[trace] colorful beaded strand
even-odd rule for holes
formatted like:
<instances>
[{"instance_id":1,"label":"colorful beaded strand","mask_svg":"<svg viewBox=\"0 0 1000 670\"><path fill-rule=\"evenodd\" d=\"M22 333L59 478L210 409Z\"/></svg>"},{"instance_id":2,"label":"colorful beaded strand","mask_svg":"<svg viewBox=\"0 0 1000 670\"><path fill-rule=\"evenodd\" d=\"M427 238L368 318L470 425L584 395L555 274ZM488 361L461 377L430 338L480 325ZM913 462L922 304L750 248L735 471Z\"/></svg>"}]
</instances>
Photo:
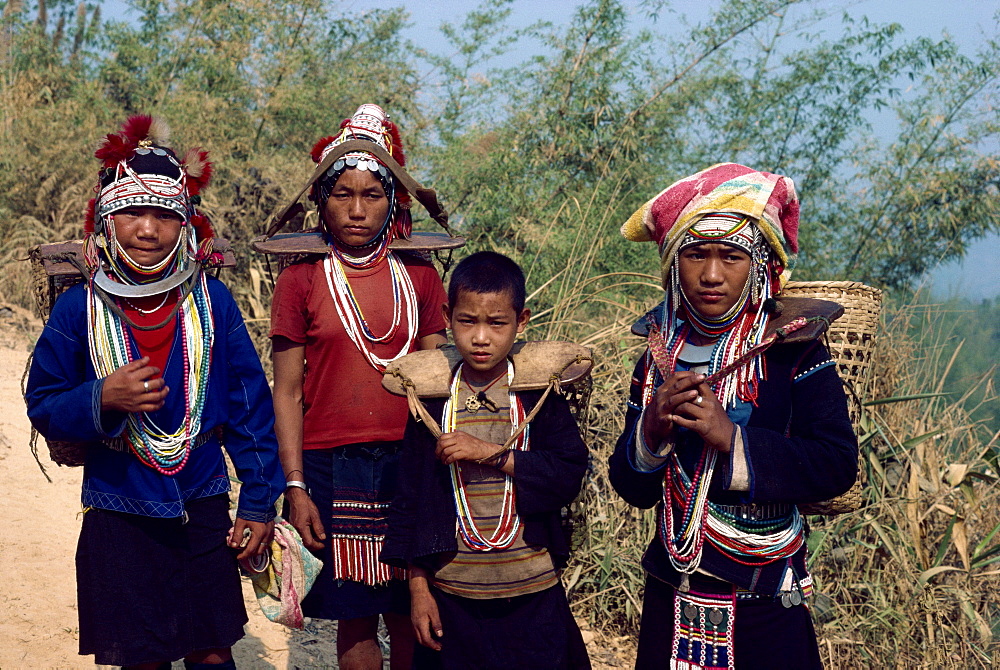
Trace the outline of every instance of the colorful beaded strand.
<instances>
[{"instance_id":1,"label":"colorful beaded strand","mask_svg":"<svg viewBox=\"0 0 1000 670\"><path fill-rule=\"evenodd\" d=\"M496 527L489 537L484 537L477 526L466 496L466 488L461 476L460 464L456 462L450 465L450 472L459 526L460 535L467 546L474 551L488 551L508 548L514 543L520 528L520 518L516 511L516 490L512 477L504 473L504 490L501 511ZM454 432L457 422L458 400L463 365L459 365L453 376L449 398L443 410L441 423L443 432ZM509 391L510 416L512 434L524 419L526 415L523 404L513 391ZM521 451L528 450L530 425L519 436L512 448ZM512 361L507 360L507 373L508 387L513 384L514 369Z\"/></svg>"},{"instance_id":2,"label":"colorful beaded strand","mask_svg":"<svg viewBox=\"0 0 1000 670\"><path fill-rule=\"evenodd\" d=\"M406 268L398 257L391 253L387 257L393 289L394 302L393 323L387 335L375 337L367 326L341 264L332 253L323 260L327 284L339 317L348 335L359 351L372 367L382 373L389 363L408 353L417 335L418 310L416 294ZM407 336L399 351L389 358L380 357L370 350L368 343L386 343L394 337L403 317L404 306L406 311Z\"/></svg>"}]
</instances>

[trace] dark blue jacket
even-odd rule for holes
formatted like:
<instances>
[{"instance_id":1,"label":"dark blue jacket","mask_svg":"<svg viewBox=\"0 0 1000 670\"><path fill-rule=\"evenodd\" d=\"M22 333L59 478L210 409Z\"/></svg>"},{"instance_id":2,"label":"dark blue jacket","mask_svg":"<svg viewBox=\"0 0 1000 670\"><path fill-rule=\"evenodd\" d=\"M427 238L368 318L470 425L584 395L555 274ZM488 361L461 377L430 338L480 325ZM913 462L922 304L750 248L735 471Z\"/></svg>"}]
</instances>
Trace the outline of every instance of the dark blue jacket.
<instances>
[{"instance_id":1,"label":"dark blue jacket","mask_svg":"<svg viewBox=\"0 0 1000 670\"><path fill-rule=\"evenodd\" d=\"M728 459L720 458L708 493L712 502L730 505L749 503L804 503L830 499L848 490L856 479L858 446L848 414L843 385L825 348L818 340L792 344L776 344L764 353L766 376L760 383L757 405L752 407L748 419L740 419L750 475L750 489L746 492L727 491L731 474ZM664 468L642 473L632 466L635 428L641 413L641 382L645 377L648 355L644 355L636 366L622 434L609 461L611 484L630 505L647 508L662 504ZM778 561L758 569L735 562L706 541L700 566L708 572L745 589L768 595L777 593L787 562ZM643 558L643 567L654 576L677 587L681 575L673 569L659 536L653 538ZM698 435L687 431L678 437L678 455L687 472L691 473L703 447ZM805 546L791 559L798 578L805 577Z\"/></svg>"},{"instance_id":2,"label":"dark blue jacket","mask_svg":"<svg viewBox=\"0 0 1000 670\"><path fill-rule=\"evenodd\" d=\"M526 544L548 548L556 568L564 565L569 555L569 545L561 526L560 509L573 501L578 494L587 468L588 452L564 397L552 393L530 425L529 451L515 453L515 483L517 494L517 510L523 524ZM402 567L411 562L433 570L437 564L428 558L436 554L457 551L457 519L449 467L442 464L434 455L436 440L424 425L416 422L411 417L405 432L399 472L399 485L389 511L388 530L380 559L384 562ZM527 412L538 401L541 392L524 392L519 394ZM425 403L431 415L437 417L443 412L444 399L431 399Z\"/></svg>"},{"instance_id":3,"label":"dark blue jacket","mask_svg":"<svg viewBox=\"0 0 1000 670\"><path fill-rule=\"evenodd\" d=\"M90 443L84 467L82 505L154 517L183 517L185 501L226 492L230 487L219 439L214 436L192 451L182 471L168 477L141 463L135 456L105 446L102 441L122 434L127 414L101 410L102 379L98 379L88 354L86 288L81 283L67 290L57 301L35 348L26 391L29 418L37 430L50 440ZM207 284L212 306L215 330L207 393L201 424L202 434L220 427L223 441L242 484L237 515L249 521L267 521L275 517L274 503L284 489L284 478L278 460L271 395L261 365L238 308L227 288L219 281L209 277ZM182 344L178 328L163 376L170 389L164 407L150 415L157 424L171 430L180 425L184 415Z\"/></svg>"}]
</instances>

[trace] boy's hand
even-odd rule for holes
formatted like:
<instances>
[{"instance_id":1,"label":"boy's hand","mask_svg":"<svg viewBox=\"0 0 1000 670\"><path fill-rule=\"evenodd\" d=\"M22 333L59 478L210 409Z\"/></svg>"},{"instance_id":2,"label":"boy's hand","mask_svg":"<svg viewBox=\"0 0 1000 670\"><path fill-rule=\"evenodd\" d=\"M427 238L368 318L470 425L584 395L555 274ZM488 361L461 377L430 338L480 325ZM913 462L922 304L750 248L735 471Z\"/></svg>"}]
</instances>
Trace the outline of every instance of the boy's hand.
<instances>
[{"instance_id":1,"label":"boy's hand","mask_svg":"<svg viewBox=\"0 0 1000 670\"><path fill-rule=\"evenodd\" d=\"M162 408L169 389L162 378L157 376L161 373L158 368L148 365L150 357L143 357L119 368L106 377L103 382L101 400L102 410L115 410L129 413L140 412L152 412Z\"/></svg>"},{"instance_id":2,"label":"boy's hand","mask_svg":"<svg viewBox=\"0 0 1000 670\"><path fill-rule=\"evenodd\" d=\"M422 645L439 652L443 646L438 640L443 637L443 633L437 603L429 589L427 571L411 565L409 583L411 598L411 620L418 642Z\"/></svg>"},{"instance_id":3,"label":"boy's hand","mask_svg":"<svg viewBox=\"0 0 1000 670\"><path fill-rule=\"evenodd\" d=\"M643 435L647 444L653 447L671 436L674 430L674 412L678 406L695 400L699 394L697 386L704 380L706 376L688 371L680 371L670 376L657 388L644 413Z\"/></svg>"},{"instance_id":4,"label":"boy's hand","mask_svg":"<svg viewBox=\"0 0 1000 670\"><path fill-rule=\"evenodd\" d=\"M326 539L323 523L318 508L306 491L296 487L289 487L285 492L285 499L289 507L288 521L298 532L305 546L314 551L320 551L324 546L322 540Z\"/></svg>"},{"instance_id":5,"label":"boy's hand","mask_svg":"<svg viewBox=\"0 0 1000 670\"><path fill-rule=\"evenodd\" d=\"M731 449L731 442L735 427L722 406L707 384L701 383L696 387L697 395L691 401L680 403L674 410L672 421L677 425L688 429L699 434L705 443L723 453L728 453Z\"/></svg>"},{"instance_id":6,"label":"boy's hand","mask_svg":"<svg viewBox=\"0 0 1000 670\"><path fill-rule=\"evenodd\" d=\"M458 460L473 461L490 457L499 451L502 446L483 441L462 430L442 434L437 440L435 455L443 464L448 465Z\"/></svg>"},{"instance_id":7,"label":"boy's hand","mask_svg":"<svg viewBox=\"0 0 1000 670\"><path fill-rule=\"evenodd\" d=\"M261 555L272 541L274 530L274 522L260 522L250 521L237 517L228 541L229 546L234 549L242 549L236 558L242 560L254 555ZM250 529L250 534L245 539L247 543L243 546L245 530Z\"/></svg>"}]
</instances>

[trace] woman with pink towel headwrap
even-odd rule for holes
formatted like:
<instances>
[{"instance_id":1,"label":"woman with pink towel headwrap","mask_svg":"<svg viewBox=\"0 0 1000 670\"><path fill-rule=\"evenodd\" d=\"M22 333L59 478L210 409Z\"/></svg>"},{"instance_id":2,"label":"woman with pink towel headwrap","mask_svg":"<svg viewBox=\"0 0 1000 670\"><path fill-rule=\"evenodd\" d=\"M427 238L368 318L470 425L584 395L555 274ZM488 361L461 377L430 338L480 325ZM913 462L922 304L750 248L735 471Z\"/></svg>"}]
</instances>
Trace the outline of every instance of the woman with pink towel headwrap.
<instances>
[{"instance_id":1,"label":"woman with pink towel headwrap","mask_svg":"<svg viewBox=\"0 0 1000 670\"><path fill-rule=\"evenodd\" d=\"M641 207L622 227L622 234L631 241L654 241L659 245L664 301L633 326L634 333L647 337L648 348L635 367L627 409L625 429L610 460L612 485L627 502L640 508L658 507L658 532L642 558L647 577L636 668L821 668L820 658L806 601L813 587L805 562L805 529L796 504L829 499L849 489L856 476L857 446L836 366L819 339L823 321L793 321L777 299L798 249L798 201L791 178L725 162L676 182Z\"/></svg>"}]
</instances>

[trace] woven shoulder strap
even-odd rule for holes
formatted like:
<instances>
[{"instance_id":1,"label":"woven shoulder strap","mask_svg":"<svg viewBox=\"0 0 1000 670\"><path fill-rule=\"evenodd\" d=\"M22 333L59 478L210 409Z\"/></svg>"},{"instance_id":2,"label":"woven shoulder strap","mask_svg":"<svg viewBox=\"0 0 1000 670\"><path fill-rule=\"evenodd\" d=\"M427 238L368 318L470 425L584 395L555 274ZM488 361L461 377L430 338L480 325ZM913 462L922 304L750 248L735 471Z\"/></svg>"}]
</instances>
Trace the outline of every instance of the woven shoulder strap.
<instances>
[{"instance_id":1,"label":"woven shoulder strap","mask_svg":"<svg viewBox=\"0 0 1000 670\"><path fill-rule=\"evenodd\" d=\"M515 344L511 352L515 373L511 391L545 390L538 401L497 452L479 462L488 463L510 449L520 435L537 415L552 390L561 391L561 387L584 379L590 372L593 362L590 349L570 342L525 342ZM383 387L397 395L406 395L410 411L415 419L425 424L436 439L443 433L440 426L424 405L420 398L448 397L453 373L462 360L454 346L448 345L436 349L414 352L398 359L387 366L383 380Z\"/></svg>"}]
</instances>

